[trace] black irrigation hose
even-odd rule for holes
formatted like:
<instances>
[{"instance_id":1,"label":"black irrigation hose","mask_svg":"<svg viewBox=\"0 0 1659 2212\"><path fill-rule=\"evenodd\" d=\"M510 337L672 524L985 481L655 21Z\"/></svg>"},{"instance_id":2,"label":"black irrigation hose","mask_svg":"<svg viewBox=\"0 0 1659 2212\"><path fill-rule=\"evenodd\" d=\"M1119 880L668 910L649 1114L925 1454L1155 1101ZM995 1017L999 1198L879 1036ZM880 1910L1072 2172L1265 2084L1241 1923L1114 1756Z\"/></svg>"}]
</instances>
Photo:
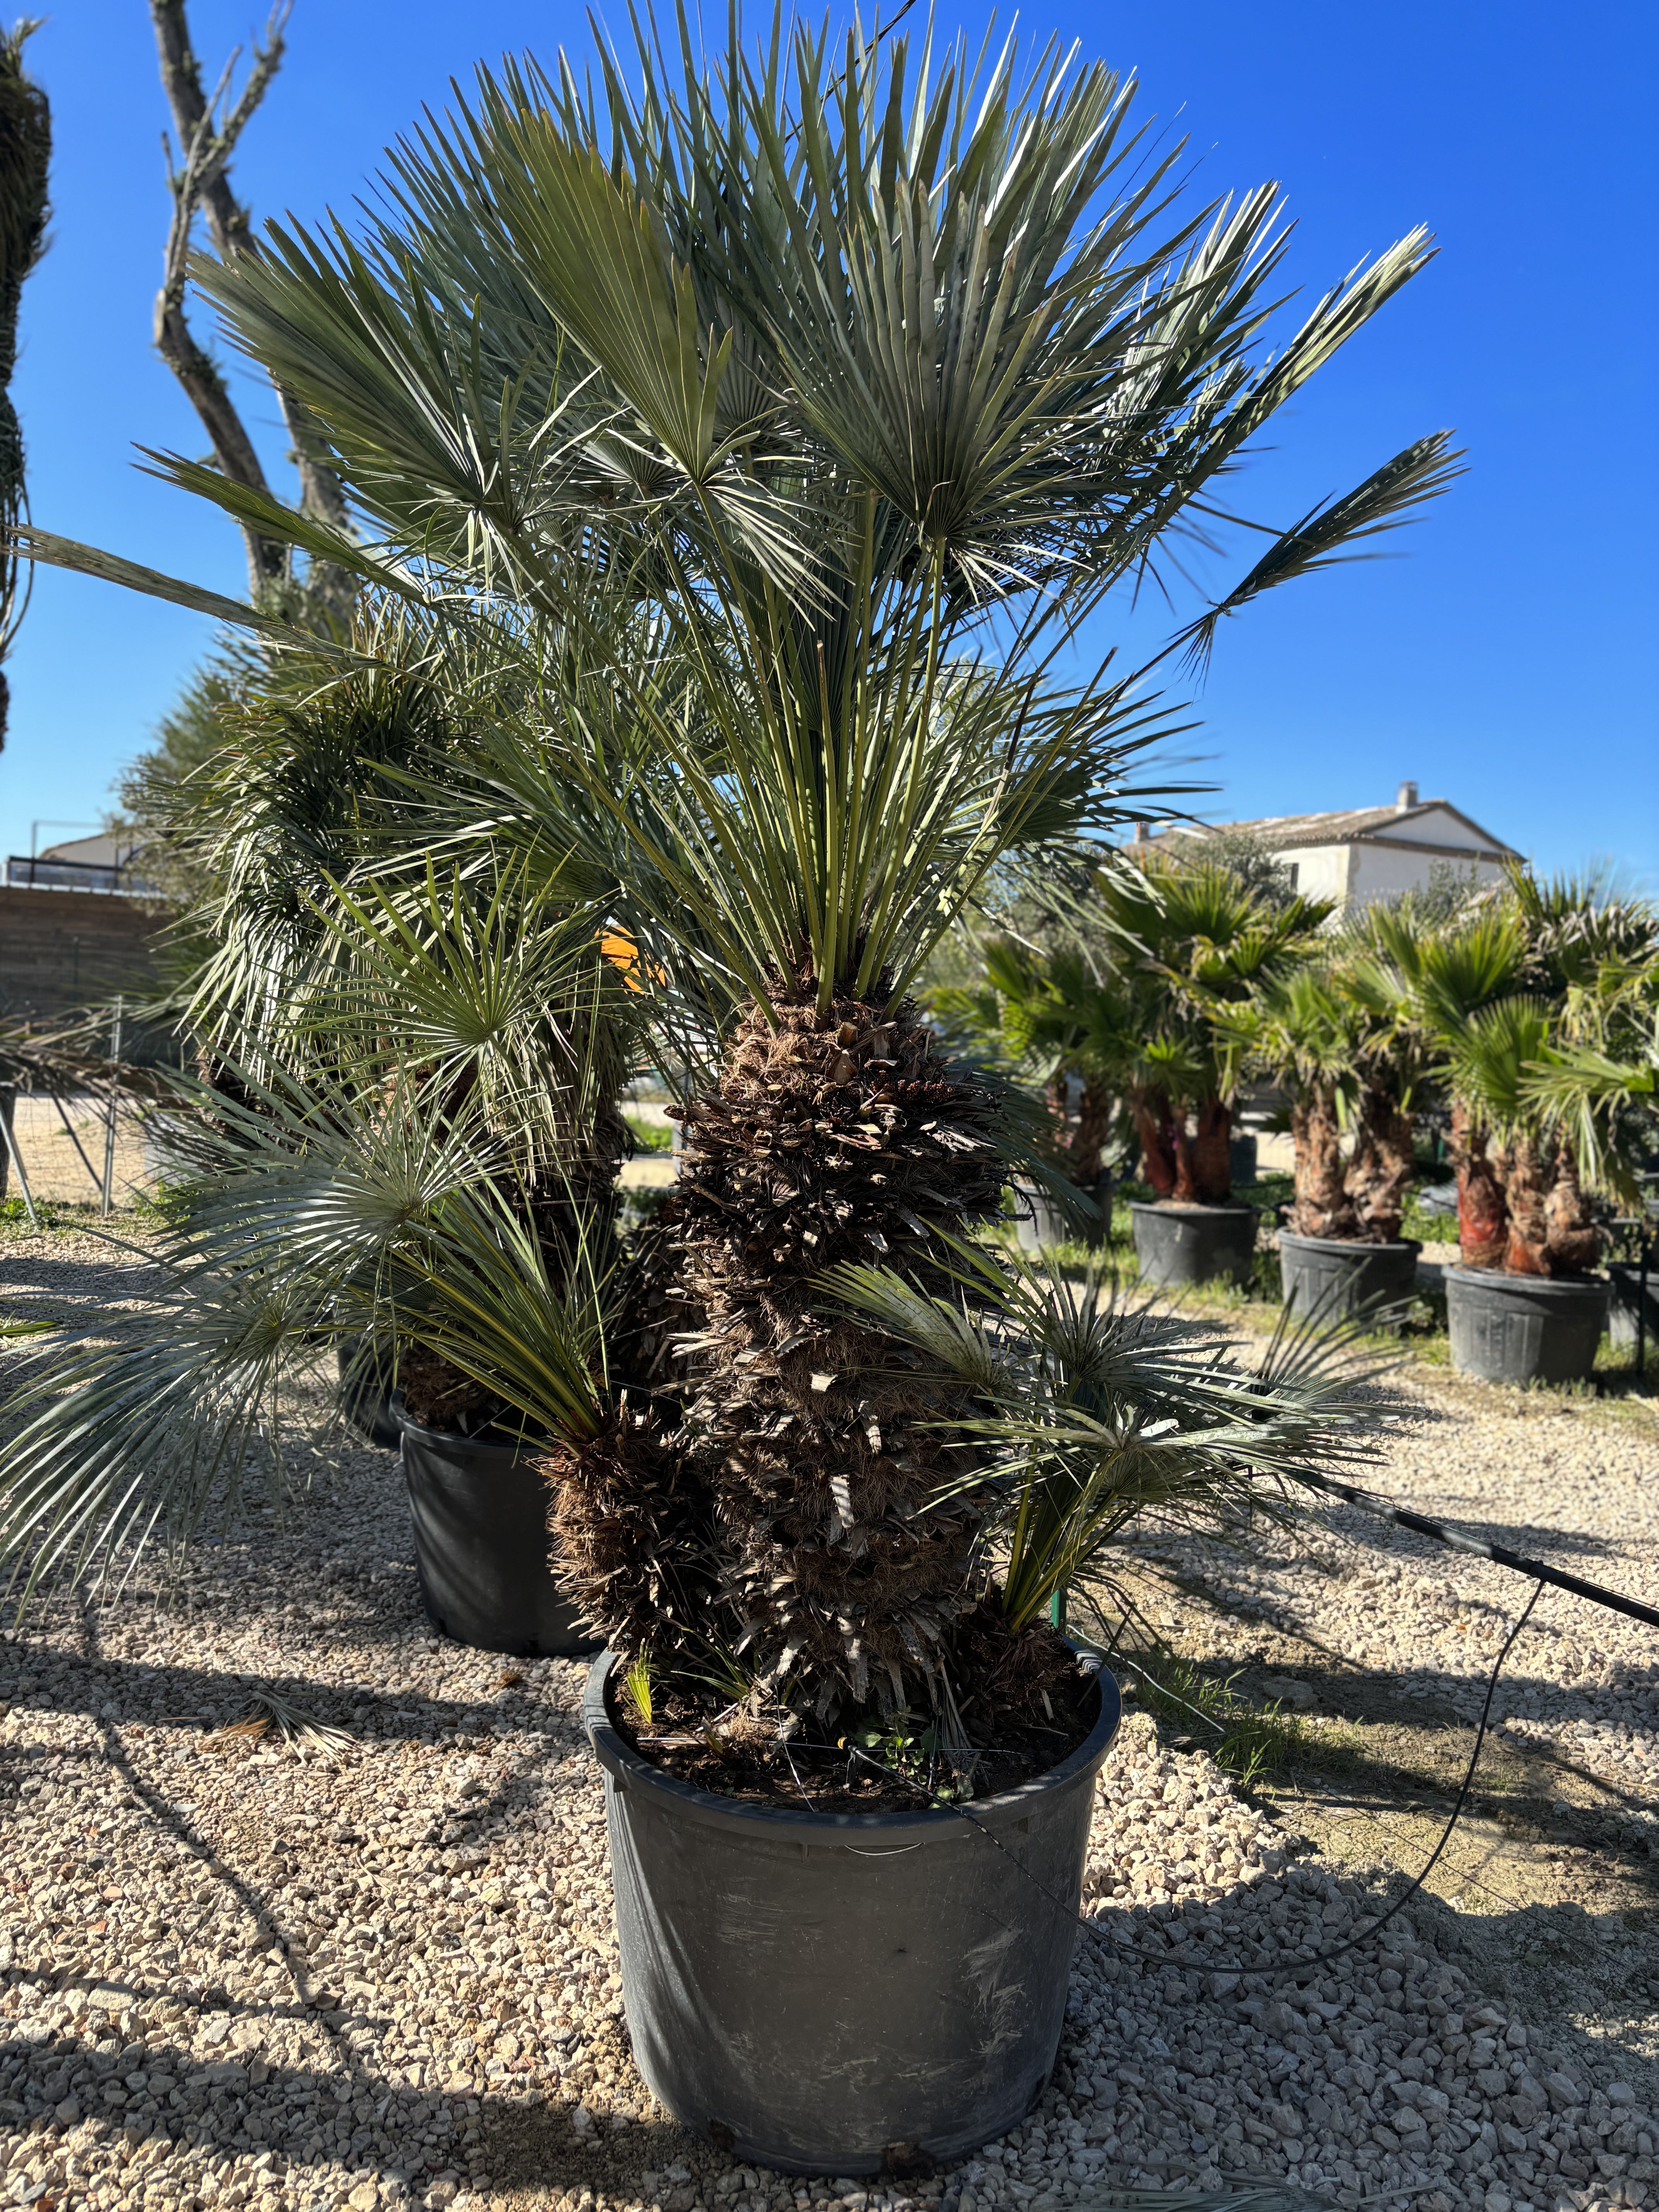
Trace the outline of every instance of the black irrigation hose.
<instances>
[{"instance_id":1,"label":"black irrigation hose","mask_svg":"<svg viewBox=\"0 0 1659 2212\"><path fill-rule=\"evenodd\" d=\"M977 1817L959 1804L936 1808L957 1813L997 1848L1034 1888L1087 1934L1107 1958L1127 1952L1157 1964L1267 1978L1293 1977L1336 1960L1369 1940L1403 1910L1423 1886L1449 1843L1473 1784L1488 1728L1492 1701L1507 1655L1527 1624L1540 1592L1535 1586L1501 1648L1490 1674L1474 1745L1456 1800L1440 1838L1425 1864L1397 1901L1367 1926L1332 1950L1298 1958L1283 1966L1223 1966L1212 1958L1196 1958L1164 1950L1157 1952L1104 1936L1096 1925L1041 1883ZM923 1786L855 1748L853 1755L933 1800Z\"/></svg>"},{"instance_id":2,"label":"black irrigation hose","mask_svg":"<svg viewBox=\"0 0 1659 2212\"><path fill-rule=\"evenodd\" d=\"M1527 1575L1539 1583L1563 1589L1652 1626L1659 1627L1659 1609L1596 1584L1391 1504L1363 1490L1325 1476L1309 1474L1300 1479L1378 1517L1433 1540L1449 1549L1483 1557L1510 1570Z\"/></svg>"}]
</instances>

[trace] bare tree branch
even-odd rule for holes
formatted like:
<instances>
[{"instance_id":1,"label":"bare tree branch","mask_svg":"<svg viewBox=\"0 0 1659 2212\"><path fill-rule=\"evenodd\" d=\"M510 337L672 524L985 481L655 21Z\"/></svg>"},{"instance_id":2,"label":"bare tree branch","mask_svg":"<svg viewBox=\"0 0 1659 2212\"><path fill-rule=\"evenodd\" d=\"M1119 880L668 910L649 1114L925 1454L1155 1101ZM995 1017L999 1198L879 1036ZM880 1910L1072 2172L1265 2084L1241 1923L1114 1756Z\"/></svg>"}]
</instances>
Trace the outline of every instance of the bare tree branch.
<instances>
[{"instance_id":1,"label":"bare tree branch","mask_svg":"<svg viewBox=\"0 0 1659 2212\"><path fill-rule=\"evenodd\" d=\"M210 97L204 93L200 65L191 45L185 0L149 0L161 70L179 149L177 167L168 149L169 181L174 204L155 319L155 343L186 392L211 441L217 465L230 479L262 493L270 492L258 457L216 364L192 336L184 310L191 238L198 212L204 217L214 251L224 261L258 253L248 211L236 198L228 177L230 158L282 63L292 0L277 0L239 97L225 110L240 51L232 54ZM301 482L301 507L342 530L349 527L349 514L339 480L325 459L314 424L301 403L279 385L276 389ZM244 525L252 592L289 574L289 548ZM323 570L317 580L326 586L334 572Z\"/></svg>"}]
</instances>

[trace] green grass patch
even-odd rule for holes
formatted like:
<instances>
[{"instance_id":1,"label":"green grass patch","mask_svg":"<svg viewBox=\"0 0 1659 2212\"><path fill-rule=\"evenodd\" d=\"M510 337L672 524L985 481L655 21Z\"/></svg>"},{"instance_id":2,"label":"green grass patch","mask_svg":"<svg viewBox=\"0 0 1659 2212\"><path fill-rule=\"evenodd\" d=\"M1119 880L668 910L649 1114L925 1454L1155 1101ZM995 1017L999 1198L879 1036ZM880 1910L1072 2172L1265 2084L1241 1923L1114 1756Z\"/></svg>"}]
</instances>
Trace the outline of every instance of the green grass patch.
<instances>
[{"instance_id":1,"label":"green grass patch","mask_svg":"<svg viewBox=\"0 0 1659 2212\"><path fill-rule=\"evenodd\" d=\"M654 1154L672 1153L674 1131L670 1124L653 1121L633 1113L624 1112L623 1117L638 1152Z\"/></svg>"},{"instance_id":2,"label":"green grass patch","mask_svg":"<svg viewBox=\"0 0 1659 2212\"><path fill-rule=\"evenodd\" d=\"M1351 1728L1323 1717L1304 1717L1273 1701L1259 1705L1237 1690L1237 1674L1222 1676L1158 1644L1128 1655L1119 1652L1109 1663L1121 1668L1140 1704L1163 1727L1211 1753L1218 1765L1247 1790L1291 1769L1316 1767L1328 1773L1352 1773L1358 1762L1358 1740Z\"/></svg>"}]
</instances>

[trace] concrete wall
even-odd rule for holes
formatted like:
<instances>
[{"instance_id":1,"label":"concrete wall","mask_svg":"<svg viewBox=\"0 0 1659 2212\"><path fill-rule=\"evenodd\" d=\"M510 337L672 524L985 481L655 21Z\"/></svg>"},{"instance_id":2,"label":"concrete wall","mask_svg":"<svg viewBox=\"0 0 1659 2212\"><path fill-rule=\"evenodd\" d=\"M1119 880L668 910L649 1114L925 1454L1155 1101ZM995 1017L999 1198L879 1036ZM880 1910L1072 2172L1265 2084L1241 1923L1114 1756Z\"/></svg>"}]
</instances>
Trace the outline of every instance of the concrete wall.
<instances>
[{"instance_id":1,"label":"concrete wall","mask_svg":"<svg viewBox=\"0 0 1659 2212\"><path fill-rule=\"evenodd\" d=\"M1351 848L1346 845L1329 845L1316 847L1291 848L1275 853L1274 859L1296 869L1295 889L1304 896L1342 902L1348 897L1349 856Z\"/></svg>"},{"instance_id":2,"label":"concrete wall","mask_svg":"<svg viewBox=\"0 0 1659 2212\"><path fill-rule=\"evenodd\" d=\"M1416 889L1428 889L1433 869L1450 866L1465 880L1472 868L1481 884L1500 880L1504 872L1500 863L1468 859L1466 832L1463 853L1442 838L1414 840L1413 845L1366 841L1282 850L1274 857L1297 868L1296 889L1309 896L1364 904Z\"/></svg>"},{"instance_id":3,"label":"concrete wall","mask_svg":"<svg viewBox=\"0 0 1659 2212\"><path fill-rule=\"evenodd\" d=\"M1468 881L1471 870L1481 884L1500 881L1504 872L1498 863L1468 860L1453 854L1442 860L1431 852L1390 848L1388 844L1361 843L1352 848L1354 862L1351 896L1360 905L1395 896L1412 889L1428 889L1434 868L1452 868L1462 881Z\"/></svg>"},{"instance_id":4,"label":"concrete wall","mask_svg":"<svg viewBox=\"0 0 1659 2212\"><path fill-rule=\"evenodd\" d=\"M118 991L141 995L156 988L157 971L150 942L170 919L165 911L119 895L0 886L0 1014L10 1018L55 1018L103 1001Z\"/></svg>"}]
</instances>

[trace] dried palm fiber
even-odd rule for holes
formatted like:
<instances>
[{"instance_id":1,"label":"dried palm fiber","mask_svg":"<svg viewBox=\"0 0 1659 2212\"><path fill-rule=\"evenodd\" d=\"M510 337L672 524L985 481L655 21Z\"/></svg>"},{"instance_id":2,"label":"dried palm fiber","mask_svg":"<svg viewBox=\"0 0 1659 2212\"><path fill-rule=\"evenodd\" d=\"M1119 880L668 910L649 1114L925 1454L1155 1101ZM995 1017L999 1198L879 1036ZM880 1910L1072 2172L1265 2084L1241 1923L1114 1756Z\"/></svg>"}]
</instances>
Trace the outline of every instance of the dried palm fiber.
<instances>
[{"instance_id":1,"label":"dried palm fiber","mask_svg":"<svg viewBox=\"0 0 1659 2212\"><path fill-rule=\"evenodd\" d=\"M607 1332L607 1364L613 1383L630 1392L641 1405L651 1399L659 1431L676 1427L681 1419L680 1365L673 1355L677 1340L702 1326L702 1314L680 1274L680 1207L678 1191L670 1188L653 1213L629 1239L619 1279L616 1316Z\"/></svg>"},{"instance_id":2,"label":"dried palm fiber","mask_svg":"<svg viewBox=\"0 0 1659 2212\"><path fill-rule=\"evenodd\" d=\"M710 1574L707 1492L698 1464L672 1439L665 1443L647 1415L633 1412L625 1392L619 1407L582 1444L556 1443L540 1462L550 1486L549 1522L559 1581L580 1607L583 1617L613 1648L632 1653L690 1637L708 1594Z\"/></svg>"},{"instance_id":3,"label":"dried palm fiber","mask_svg":"<svg viewBox=\"0 0 1659 2212\"><path fill-rule=\"evenodd\" d=\"M782 1004L775 1020L756 1006L739 1023L720 1086L688 1110L679 1193L684 1281L706 1317L693 1352L686 1425L707 1457L725 1598L738 1621L738 1647L750 1664L781 1687L795 1665L822 1688L817 1710L926 1703L955 1617L979 1595L970 1579L976 1516L966 1503L937 1497L969 1461L930 1426L957 1401L922 1378L912 1354L878 1332L827 1315L815 1280L830 1265L876 1259L937 1288L945 1251L933 1231L957 1231L996 1210L1006 1178L992 1139L995 1097L974 1077L938 1059L909 1000L884 1017L877 1004L840 999L823 1015L811 1005Z\"/></svg>"}]
</instances>

